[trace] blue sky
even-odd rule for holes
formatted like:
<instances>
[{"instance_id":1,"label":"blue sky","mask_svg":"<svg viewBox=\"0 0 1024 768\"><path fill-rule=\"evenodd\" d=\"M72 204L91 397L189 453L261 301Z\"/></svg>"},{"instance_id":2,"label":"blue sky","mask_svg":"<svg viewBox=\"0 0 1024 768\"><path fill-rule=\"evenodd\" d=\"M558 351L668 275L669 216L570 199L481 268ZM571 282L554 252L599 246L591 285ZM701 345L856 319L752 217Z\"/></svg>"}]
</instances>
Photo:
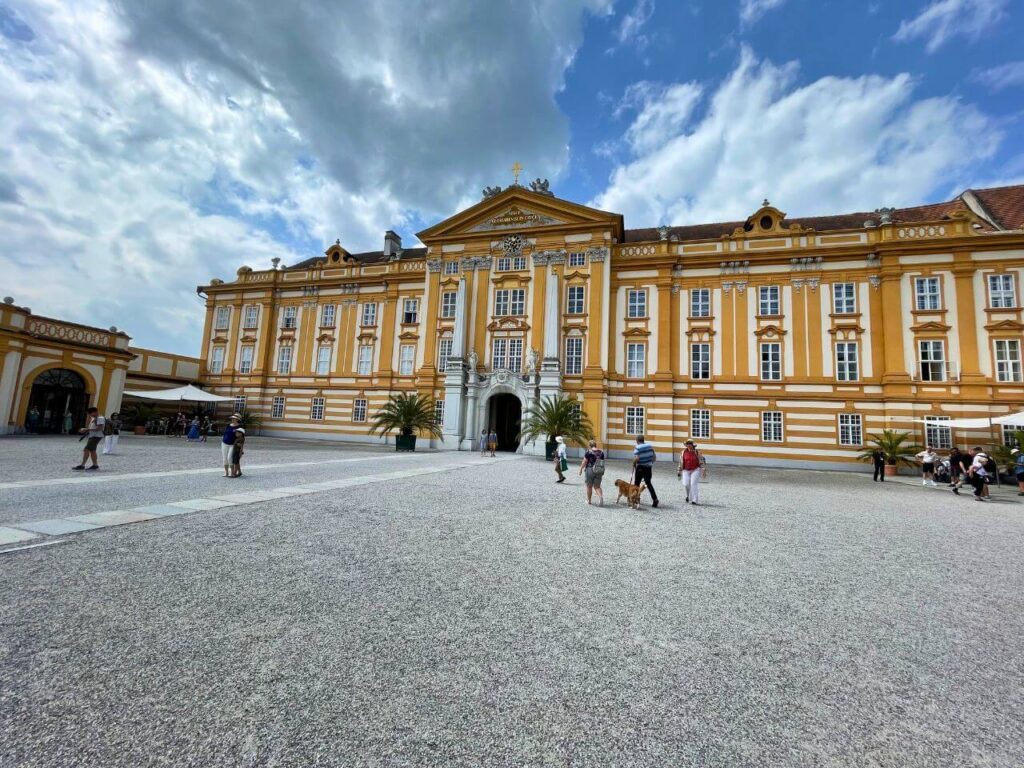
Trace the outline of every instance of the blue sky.
<instances>
[{"instance_id":1,"label":"blue sky","mask_svg":"<svg viewBox=\"0 0 1024 768\"><path fill-rule=\"evenodd\" d=\"M214 277L230 278L239 266L267 267L275 255L288 264L320 252L336 238L353 251L380 248L384 230L394 228L413 244L416 231L478 200L483 185L510 183L512 162L524 164L524 178L547 177L557 195L621 212L631 227L742 219L766 197L792 215L816 215L948 199L964 188L1024 182L1024 51L1024 5L1012 0L914 0L866 3L801 0L489 0L303 0L0 0L0 204L2 292L42 314L127 330L139 345L197 354L203 309L194 287Z\"/></svg>"}]
</instances>

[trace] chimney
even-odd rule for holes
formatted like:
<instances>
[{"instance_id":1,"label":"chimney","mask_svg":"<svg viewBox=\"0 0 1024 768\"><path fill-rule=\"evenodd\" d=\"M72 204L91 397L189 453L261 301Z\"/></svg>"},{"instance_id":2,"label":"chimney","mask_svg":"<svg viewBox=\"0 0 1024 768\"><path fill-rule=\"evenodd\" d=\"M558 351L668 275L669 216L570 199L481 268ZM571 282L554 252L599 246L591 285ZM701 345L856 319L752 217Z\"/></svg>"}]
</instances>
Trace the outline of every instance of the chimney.
<instances>
[{"instance_id":1,"label":"chimney","mask_svg":"<svg viewBox=\"0 0 1024 768\"><path fill-rule=\"evenodd\" d=\"M383 254L390 257L397 257L401 250L401 237L392 230L385 231Z\"/></svg>"}]
</instances>

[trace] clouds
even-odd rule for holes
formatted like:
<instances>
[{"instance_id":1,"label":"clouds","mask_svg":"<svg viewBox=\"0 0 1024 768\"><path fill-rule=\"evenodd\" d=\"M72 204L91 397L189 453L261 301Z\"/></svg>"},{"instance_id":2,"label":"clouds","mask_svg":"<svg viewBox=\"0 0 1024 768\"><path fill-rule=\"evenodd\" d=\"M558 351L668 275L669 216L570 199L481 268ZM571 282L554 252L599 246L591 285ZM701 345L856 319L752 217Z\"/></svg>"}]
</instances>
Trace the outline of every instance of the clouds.
<instances>
[{"instance_id":1,"label":"clouds","mask_svg":"<svg viewBox=\"0 0 1024 768\"><path fill-rule=\"evenodd\" d=\"M641 33L643 29L653 15L655 8L654 0L636 0L631 10L623 16L616 33L617 46L621 46L630 43L635 43L640 47L646 46L647 37Z\"/></svg>"},{"instance_id":2,"label":"clouds","mask_svg":"<svg viewBox=\"0 0 1024 768\"><path fill-rule=\"evenodd\" d=\"M749 27L753 25L763 16L770 11L782 6L786 0L740 0L740 18L742 26Z\"/></svg>"},{"instance_id":3,"label":"clouds","mask_svg":"<svg viewBox=\"0 0 1024 768\"><path fill-rule=\"evenodd\" d=\"M996 151L1001 135L981 113L953 98L914 99L915 81L910 76L841 78L826 77L805 85L797 84L798 66L759 62L749 49L743 49L737 67L714 92L707 95L703 113L697 114L693 98L699 91L698 84L678 84L665 88L689 98L639 100L633 122L625 132L632 156L614 168L607 189L593 201L597 207L622 213L635 227L664 223L683 224L743 218L766 197L795 215L823 214L921 202L940 184L953 188L967 180L957 174Z\"/></svg>"},{"instance_id":4,"label":"clouds","mask_svg":"<svg viewBox=\"0 0 1024 768\"><path fill-rule=\"evenodd\" d=\"M1010 88L1024 86L1024 61L1014 61L978 72L973 75L974 80L986 86L990 91L997 92Z\"/></svg>"},{"instance_id":5,"label":"clouds","mask_svg":"<svg viewBox=\"0 0 1024 768\"><path fill-rule=\"evenodd\" d=\"M1009 0L933 0L918 16L902 22L893 38L900 43L920 39L927 39L926 50L932 54L954 37L959 35L974 41L1004 17Z\"/></svg>"}]
</instances>

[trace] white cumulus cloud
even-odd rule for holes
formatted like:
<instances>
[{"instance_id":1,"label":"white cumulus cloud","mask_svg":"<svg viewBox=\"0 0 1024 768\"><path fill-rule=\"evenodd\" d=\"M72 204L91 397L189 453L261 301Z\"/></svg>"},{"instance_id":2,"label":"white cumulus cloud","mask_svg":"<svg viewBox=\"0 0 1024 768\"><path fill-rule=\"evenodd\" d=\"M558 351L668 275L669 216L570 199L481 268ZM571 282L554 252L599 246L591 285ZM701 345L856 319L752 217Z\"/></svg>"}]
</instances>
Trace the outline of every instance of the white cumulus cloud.
<instances>
[{"instance_id":1,"label":"white cumulus cloud","mask_svg":"<svg viewBox=\"0 0 1024 768\"><path fill-rule=\"evenodd\" d=\"M770 11L782 6L785 0L741 0L740 5L740 19L743 26L748 27L754 24L763 16Z\"/></svg>"},{"instance_id":2,"label":"white cumulus cloud","mask_svg":"<svg viewBox=\"0 0 1024 768\"><path fill-rule=\"evenodd\" d=\"M972 79L984 85L993 92L998 92L1008 88L1024 86L1024 61L1010 62L975 73Z\"/></svg>"},{"instance_id":3,"label":"white cumulus cloud","mask_svg":"<svg viewBox=\"0 0 1024 768\"><path fill-rule=\"evenodd\" d=\"M1004 17L1009 0L935 0L928 5L914 18L902 21L894 37L896 41L905 42L917 39L927 39L926 49L929 53L934 52L952 38L959 35L974 41Z\"/></svg>"}]
</instances>

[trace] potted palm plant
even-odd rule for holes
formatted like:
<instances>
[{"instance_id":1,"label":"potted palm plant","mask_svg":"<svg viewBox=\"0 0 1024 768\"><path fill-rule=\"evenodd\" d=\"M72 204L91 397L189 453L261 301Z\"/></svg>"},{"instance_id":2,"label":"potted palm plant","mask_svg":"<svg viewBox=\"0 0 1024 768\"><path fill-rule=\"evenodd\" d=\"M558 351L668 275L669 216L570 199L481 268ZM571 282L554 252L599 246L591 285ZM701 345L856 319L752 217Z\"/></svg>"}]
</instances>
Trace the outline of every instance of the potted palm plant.
<instances>
[{"instance_id":1,"label":"potted palm plant","mask_svg":"<svg viewBox=\"0 0 1024 768\"><path fill-rule=\"evenodd\" d=\"M920 446L911 442L911 433L885 429L881 433L868 435L869 440L865 449L858 457L860 461L872 462L875 449L883 452L886 458L885 475L888 477L897 475L899 466L916 467L915 455L922 450Z\"/></svg>"},{"instance_id":2,"label":"potted palm plant","mask_svg":"<svg viewBox=\"0 0 1024 768\"><path fill-rule=\"evenodd\" d=\"M144 435L146 431L146 426L148 422L155 418L158 412L156 408L152 405L147 403L138 403L125 410L124 415L126 422L131 422L133 426L133 433L137 435Z\"/></svg>"},{"instance_id":3,"label":"potted palm plant","mask_svg":"<svg viewBox=\"0 0 1024 768\"><path fill-rule=\"evenodd\" d=\"M374 417L370 433L385 436L390 432L396 431L396 451L415 451L416 433L424 433L439 439L442 435L441 429L435 419L435 410L433 401L425 395L399 393L391 396Z\"/></svg>"},{"instance_id":4,"label":"potted palm plant","mask_svg":"<svg viewBox=\"0 0 1024 768\"><path fill-rule=\"evenodd\" d=\"M562 395L544 398L530 413L522 425L519 438L521 442L535 442L539 436L545 437L545 455L548 460L553 459L556 443L554 437L561 435L567 443L586 444L594 435L592 425L586 413L581 410L578 400Z\"/></svg>"}]
</instances>

